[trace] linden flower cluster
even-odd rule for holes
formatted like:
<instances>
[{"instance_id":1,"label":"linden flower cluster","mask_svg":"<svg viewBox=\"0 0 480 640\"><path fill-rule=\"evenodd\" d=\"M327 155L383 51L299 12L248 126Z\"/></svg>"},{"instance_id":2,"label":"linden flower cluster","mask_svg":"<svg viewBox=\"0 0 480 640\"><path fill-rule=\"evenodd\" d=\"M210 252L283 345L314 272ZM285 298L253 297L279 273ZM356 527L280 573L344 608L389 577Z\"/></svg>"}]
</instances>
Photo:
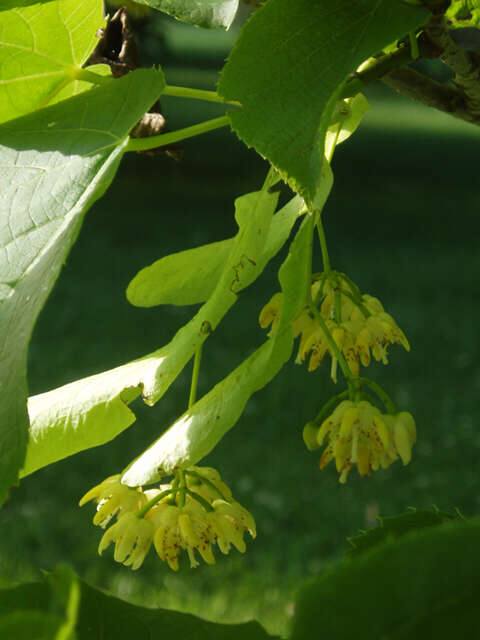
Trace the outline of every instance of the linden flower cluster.
<instances>
[{"instance_id":1,"label":"linden flower cluster","mask_svg":"<svg viewBox=\"0 0 480 640\"><path fill-rule=\"evenodd\" d=\"M343 274L333 272L331 279L324 276L312 285L311 291L312 299L338 348L345 358L353 375L358 376L360 372L360 364L366 367L371 363L371 355L378 361L388 364L387 351L389 344L400 343L408 352L410 347L407 339L392 317L386 313L380 301L376 298L367 294L362 295L356 286ZM293 324L294 337L301 334L301 338L296 363L303 363L310 353L308 370L312 371L318 367L327 353L332 358L331 377L336 383L338 361L324 329L312 315L308 309L304 309ZM260 325L265 328L271 325L271 332L275 331L279 319L282 300L282 295L277 292L261 311L259 319Z\"/></svg>"},{"instance_id":2,"label":"linden flower cluster","mask_svg":"<svg viewBox=\"0 0 480 640\"><path fill-rule=\"evenodd\" d=\"M120 482L121 474L110 477L89 491L80 501L80 506L93 499L97 504L97 511L92 522L104 528L116 517L116 521L103 535L98 548L99 555L114 542L114 559L135 570L140 567L153 544L159 557L175 571L179 568L179 555L183 549L187 554L192 568L198 566L197 552L208 565L215 562L212 546L216 544L222 553L227 554L233 544L242 553L247 549L242 535L247 530L254 539L256 535L255 522L251 514L233 498L230 490L214 468L191 467L182 471L183 485L175 478L171 483L161 485L155 489L130 488Z\"/></svg>"},{"instance_id":3,"label":"linden flower cluster","mask_svg":"<svg viewBox=\"0 0 480 640\"><path fill-rule=\"evenodd\" d=\"M416 432L415 421L410 413L402 412L392 415L382 414L379 409L367 401L354 402L345 399L336 408L331 415L324 420L316 434L316 443L320 448L327 438L327 445L323 452L319 464L321 470L334 458L337 470L340 474L339 482L345 483L352 468L356 465L360 476L370 475L371 471L377 471L380 467L386 468L400 457L404 465L410 463L412 447L416 440Z\"/></svg>"}]
</instances>

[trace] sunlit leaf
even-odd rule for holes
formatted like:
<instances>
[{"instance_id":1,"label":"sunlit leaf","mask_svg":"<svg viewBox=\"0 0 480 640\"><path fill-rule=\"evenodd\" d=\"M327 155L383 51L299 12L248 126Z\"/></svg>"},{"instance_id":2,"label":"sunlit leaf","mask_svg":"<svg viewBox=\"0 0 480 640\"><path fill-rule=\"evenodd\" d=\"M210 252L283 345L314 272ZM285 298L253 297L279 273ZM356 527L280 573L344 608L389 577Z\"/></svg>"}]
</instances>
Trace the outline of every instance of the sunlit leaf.
<instances>
[{"instance_id":1,"label":"sunlit leaf","mask_svg":"<svg viewBox=\"0 0 480 640\"><path fill-rule=\"evenodd\" d=\"M218 27L230 27L238 8L239 0L136 0L141 4L145 4L153 8L164 12L183 22L194 24L201 27L213 28Z\"/></svg>"},{"instance_id":2,"label":"sunlit leaf","mask_svg":"<svg viewBox=\"0 0 480 640\"><path fill-rule=\"evenodd\" d=\"M0 9L0 123L46 105L61 91L64 99L75 93L81 88L73 82L76 73L86 61L98 41L96 31L104 24L102 0L48 0L3 0Z\"/></svg>"},{"instance_id":3,"label":"sunlit leaf","mask_svg":"<svg viewBox=\"0 0 480 640\"><path fill-rule=\"evenodd\" d=\"M424 23L429 14L425 9L405 4L397 0L325 0L314 2L310 0L268 0L245 25L223 71L218 91L225 99L239 101L243 107L229 111L232 126L242 140L268 159L279 171L284 179L313 207L317 206L315 199L321 180L325 134L341 89L351 73L365 60L396 38L400 37Z\"/></svg>"},{"instance_id":4,"label":"sunlit leaf","mask_svg":"<svg viewBox=\"0 0 480 640\"><path fill-rule=\"evenodd\" d=\"M112 180L124 151L130 129L156 99L164 86L163 75L155 70L135 71L119 80L110 80L104 85L66 101L0 125L0 388L2 395L0 406L0 502L7 487L14 483L25 456L28 422L26 402L27 394L26 369L27 346L35 321L51 290L71 246L79 231L85 212L104 192Z\"/></svg>"}]
</instances>

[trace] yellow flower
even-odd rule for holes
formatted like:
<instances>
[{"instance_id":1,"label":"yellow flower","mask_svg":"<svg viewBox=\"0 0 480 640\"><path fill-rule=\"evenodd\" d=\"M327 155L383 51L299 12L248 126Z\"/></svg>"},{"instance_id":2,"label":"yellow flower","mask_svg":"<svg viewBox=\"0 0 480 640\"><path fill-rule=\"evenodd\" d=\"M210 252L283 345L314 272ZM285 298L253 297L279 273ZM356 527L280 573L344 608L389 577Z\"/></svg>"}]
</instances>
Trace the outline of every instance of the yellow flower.
<instances>
[{"instance_id":1,"label":"yellow flower","mask_svg":"<svg viewBox=\"0 0 480 640\"><path fill-rule=\"evenodd\" d=\"M216 542L222 553L227 554L232 543L241 553L245 552L246 547L243 537L243 532L248 531L253 539L256 537L256 526L252 515L236 501L215 500L212 504L214 511L206 514L214 532Z\"/></svg>"},{"instance_id":2,"label":"yellow flower","mask_svg":"<svg viewBox=\"0 0 480 640\"><path fill-rule=\"evenodd\" d=\"M387 467L400 456L405 465L410 461L412 446L415 440L415 424L412 416L405 412L392 416L384 415L374 406L366 401L354 402L346 400L340 403L329 417L323 422L318 431L317 438L318 445L322 446L326 437L328 442L319 462L320 469L324 468L331 460L335 459L337 470L340 474L340 482L345 483L352 468L356 465L360 476L369 475L372 471Z\"/></svg>"},{"instance_id":3,"label":"yellow flower","mask_svg":"<svg viewBox=\"0 0 480 640\"><path fill-rule=\"evenodd\" d=\"M98 504L98 510L93 523L105 526L117 515L117 522L106 531L100 542L98 550L100 555L113 541L115 545L114 559L135 570L140 567L153 542L159 557L175 571L179 566L178 558L182 550L186 551L192 568L198 566L197 551L207 564L213 564L215 560L211 546L216 542L223 553L228 553L231 544L241 551L246 551L242 533L249 531L253 538L256 534L254 519L248 511L232 498L232 493L215 469L207 467L191 467L178 474L175 481L144 491L139 487L132 489L120 483L120 475L110 477L89 491L80 501L81 506L93 498Z\"/></svg>"},{"instance_id":4,"label":"yellow flower","mask_svg":"<svg viewBox=\"0 0 480 640\"><path fill-rule=\"evenodd\" d=\"M416 441L416 426L413 416L407 412L401 412L397 414L385 416L385 420L390 430L396 450L405 466L411 461L411 453L413 445Z\"/></svg>"},{"instance_id":5,"label":"yellow flower","mask_svg":"<svg viewBox=\"0 0 480 640\"><path fill-rule=\"evenodd\" d=\"M107 478L101 483L90 490L83 496L79 502L79 506L82 506L93 499L97 504L97 512L93 519L94 525L98 525L105 528L110 521L115 517L130 511L137 511L146 503L147 499L139 488L132 488L120 483L121 473Z\"/></svg>"},{"instance_id":6,"label":"yellow flower","mask_svg":"<svg viewBox=\"0 0 480 640\"><path fill-rule=\"evenodd\" d=\"M152 517L157 527L154 537L154 545L160 559L167 562L171 569L177 571L179 566L178 557L182 548L187 552L192 569L199 565L194 553L196 549L207 564L213 564L215 560L212 552L211 545L215 540L215 535L207 517L207 513L199 503L192 499L182 507L167 505L157 513L153 513Z\"/></svg>"},{"instance_id":7,"label":"yellow flower","mask_svg":"<svg viewBox=\"0 0 480 640\"><path fill-rule=\"evenodd\" d=\"M407 339L392 317L385 312L379 300L367 294L357 298L357 305L349 297L340 292L341 321L336 317L335 290L328 282L324 288L325 297L320 307L320 312L333 339L346 360L352 374L356 376L360 374L360 365L369 366L371 359L370 350L376 360L388 364L387 351L388 344L400 343L409 352L410 347ZM335 383L338 363L335 354L322 327L306 314L306 311L295 321L296 335L302 334L296 362L303 362L311 351L308 367L309 372L316 369L328 352L332 360L331 377ZM355 299L353 289L344 282L341 287Z\"/></svg>"},{"instance_id":8,"label":"yellow flower","mask_svg":"<svg viewBox=\"0 0 480 640\"><path fill-rule=\"evenodd\" d=\"M145 557L149 550L152 542L155 529L154 524L151 519L143 518L139 518L134 512L127 512L119 517L116 523L109 528L102 537L97 551L101 555L111 542L115 543L114 557L115 561L122 563L126 566L131 566L132 570L138 569L143 562Z\"/></svg>"},{"instance_id":9,"label":"yellow flower","mask_svg":"<svg viewBox=\"0 0 480 640\"><path fill-rule=\"evenodd\" d=\"M266 328L272 324L269 335L273 334L279 322L282 303L282 293L276 293L262 309L259 316L259 323L262 328Z\"/></svg>"}]
</instances>

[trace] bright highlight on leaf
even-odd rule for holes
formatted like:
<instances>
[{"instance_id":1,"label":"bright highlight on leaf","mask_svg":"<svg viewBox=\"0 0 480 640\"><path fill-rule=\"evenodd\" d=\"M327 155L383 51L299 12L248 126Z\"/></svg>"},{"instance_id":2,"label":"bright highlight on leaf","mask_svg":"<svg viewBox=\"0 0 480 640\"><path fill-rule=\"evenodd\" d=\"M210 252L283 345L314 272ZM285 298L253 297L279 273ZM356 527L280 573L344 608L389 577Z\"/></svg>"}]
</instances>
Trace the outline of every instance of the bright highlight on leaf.
<instances>
[{"instance_id":1,"label":"bright highlight on leaf","mask_svg":"<svg viewBox=\"0 0 480 640\"><path fill-rule=\"evenodd\" d=\"M229 29L235 17L238 8L239 0L136 0L141 4L145 4L155 9L162 11L183 22L189 23L201 27L211 28L222 27Z\"/></svg>"},{"instance_id":2,"label":"bright highlight on leaf","mask_svg":"<svg viewBox=\"0 0 480 640\"><path fill-rule=\"evenodd\" d=\"M102 0L51 0L47 2L38 0L3 0L0 9L0 122L15 118L53 102L61 91L63 99L77 93L84 84L76 81L76 73L87 60L97 43L96 31L104 25Z\"/></svg>"}]
</instances>

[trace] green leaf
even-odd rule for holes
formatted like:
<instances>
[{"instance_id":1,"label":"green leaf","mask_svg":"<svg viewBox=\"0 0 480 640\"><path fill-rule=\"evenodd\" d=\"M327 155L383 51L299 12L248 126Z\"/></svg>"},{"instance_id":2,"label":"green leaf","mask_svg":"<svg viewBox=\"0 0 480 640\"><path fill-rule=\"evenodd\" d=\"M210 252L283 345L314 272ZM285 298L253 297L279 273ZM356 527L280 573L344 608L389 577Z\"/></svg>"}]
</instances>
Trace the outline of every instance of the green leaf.
<instances>
[{"instance_id":1,"label":"green leaf","mask_svg":"<svg viewBox=\"0 0 480 640\"><path fill-rule=\"evenodd\" d=\"M279 271L279 278L283 293L283 302L280 320L275 334L223 380L191 407L158 439L128 467L121 480L127 485L136 486L154 482L177 466L187 466L195 464L211 451L228 430L236 423L251 395L265 386L276 374L291 355L293 344L291 323L305 305L305 296L311 277L311 252L312 230L311 218L307 217L302 224ZM325 201L330 191L332 180L329 167L327 164L323 184L323 197Z\"/></svg>"},{"instance_id":2,"label":"green leaf","mask_svg":"<svg viewBox=\"0 0 480 640\"><path fill-rule=\"evenodd\" d=\"M99 0L3 0L0 10L0 123L47 105L63 88L62 97L66 98L78 91L80 87L74 81L76 73L86 61L97 43L96 32L104 24L103 3Z\"/></svg>"},{"instance_id":3,"label":"green leaf","mask_svg":"<svg viewBox=\"0 0 480 640\"><path fill-rule=\"evenodd\" d=\"M400 536L429 527L439 525L445 522L461 518L460 513L452 514L437 510L424 510L412 509L407 512L396 516L386 517L379 517L379 526L361 532L359 535L348 538L348 541L351 546L345 552L345 557L354 557L391 538Z\"/></svg>"},{"instance_id":4,"label":"green leaf","mask_svg":"<svg viewBox=\"0 0 480 640\"><path fill-rule=\"evenodd\" d=\"M149 307L162 304L188 305L206 301L213 292L219 280L236 238L221 241L166 256L140 271L127 287L127 298L132 304L142 307ZM273 218L260 261L263 266L277 253L286 241L294 223L300 214L304 205L301 198L295 197L286 204Z\"/></svg>"},{"instance_id":5,"label":"green leaf","mask_svg":"<svg viewBox=\"0 0 480 640\"><path fill-rule=\"evenodd\" d=\"M320 633L330 640L369 640L376 637L385 640L422 640L426 638L449 638L480 637L480 619L478 615L478 600L480 596L480 522L477 518L467 522L450 522L407 534L379 545L342 565L333 568L311 581L300 593L296 607L291 640L309 640Z\"/></svg>"},{"instance_id":6,"label":"green leaf","mask_svg":"<svg viewBox=\"0 0 480 640\"><path fill-rule=\"evenodd\" d=\"M153 8L164 12L172 16L181 21L203 27L209 28L224 27L228 29L233 21L238 8L239 0L195 0L193 3L192 0L135 0L140 4L145 4Z\"/></svg>"},{"instance_id":7,"label":"green leaf","mask_svg":"<svg viewBox=\"0 0 480 640\"><path fill-rule=\"evenodd\" d=\"M268 0L245 25L223 71L218 90L225 100L239 100L244 107L229 111L232 127L247 146L253 147L276 167L284 179L304 198L310 207L317 207L315 200L321 179L325 133L340 91L349 75L366 59L396 38L404 35L423 23L430 14L425 9L404 4L398 0L325 0L314 2L310 0Z\"/></svg>"},{"instance_id":8,"label":"green leaf","mask_svg":"<svg viewBox=\"0 0 480 640\"><path fill-rule=\"evenodd\" d=\"M126 145L130 129L161 93L164 83L162 74L154 70L139 70L68 100L0 125L0 387L3 393L0 408L0 503L4 498L6 489L15 482L25 455L28 428L26 367L27 347L33 327L81 226L85 212L104 192L114 177Z\"/></svg>"},{"instance_id":9,"label":"green leaf","mask_svg":"<svg viewBox=\"0 0 480 640\"><path fill-rule=\"evenodd\" d=\"M240 624L220 624L207 621L192 615L169 610L148 608L133 605L88 585L77 577L72 571L63 568L47 575L41 581L12 589L0 590L0 637L5 639L32 640L90 640L123 640L176 638L190 640L242 640L247 637L251 640L273 640L277 638L266 633L259 623L254 621ZM72 607L72 588L76 590L76 607ZM65 635L65 622L73 622ZM13 632L9 635L2 634L3 629Z\"/></svg>"},{"instance_id":10,"label":"green leaf","mask_svg":"<svg viewBox=\"0 0 480 640\"><path fill-rule=\"evenodd\" d=\"M146 403L152 405L162 396L209 334L218 324L236 300L238 291L249 284L261 273L263 250L279 195L269 193L270 180L267 180L262 191L247 194L236 200L236 217L239 229L221 276L212 295L187 325L180 329L168 345L143 358L106 372L86 378L31 398L29 402L29 412L31 424L25 462L21 475L25 476L46 465L80 451L109 441L135 421L135 415L126 405L141 393Z\"/></svg>"}]
</instances>

